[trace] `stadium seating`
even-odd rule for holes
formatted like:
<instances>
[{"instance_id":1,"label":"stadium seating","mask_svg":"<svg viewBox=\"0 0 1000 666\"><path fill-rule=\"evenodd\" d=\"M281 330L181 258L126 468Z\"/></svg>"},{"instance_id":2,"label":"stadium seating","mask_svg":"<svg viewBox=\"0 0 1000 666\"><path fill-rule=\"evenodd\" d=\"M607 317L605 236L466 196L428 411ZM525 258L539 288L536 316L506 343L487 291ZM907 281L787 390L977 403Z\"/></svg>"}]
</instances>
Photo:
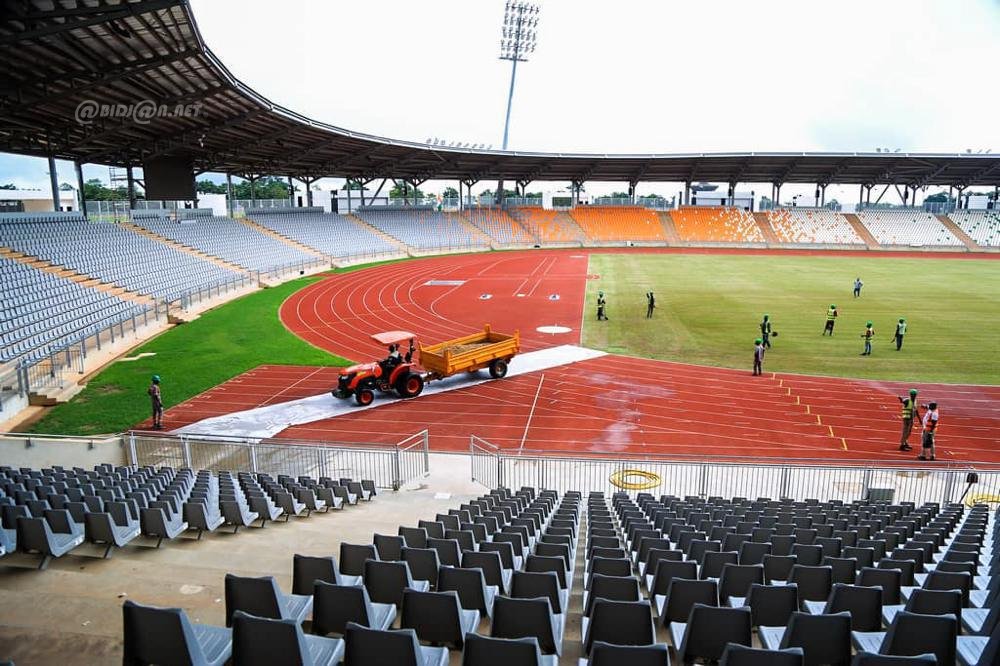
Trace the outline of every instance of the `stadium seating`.
<instances>
[{"instance_id":1,"label":"stadium seating","mask_svg":"<svg viewBox=\"0 0 1000 666\"><path fill-rule=\"evenodd\" d=\"M169 220L165 216L147 211L134 211L132 217L133 223L168 239L252 271L273 272L283 268L317 261L318 257L304 252L237 221L227 217L197 216L184 220Z\"/></svg>"},{"instance_id":2,"label":"stadium seating","mask_svg":"<svg viewBox=\"0 0 1000 666\"><path fill-rule=\"evenodd\" d=\"M619 206L579 206L570 211L570 215L591 240L600 242L652 241L664 242L668 239L661 223L655 212L644 208Z\"/></svg>"},{"instance_id":3,"label":"stadium seating","mask_svg":"<svg viewBox=\"0 0 1000 666\"><path fill-rule=\"evenodd\" d=\"M1000 247L1000 210L957 210L948 215L950 219L979 245L986 247Z\"/></svg>"},{"instance_id":4,"label":"stadium seating","mask_svg":"<svg viewBox=\"0 0 1000 666\"><path fill-rule=\"evenodd\" d=\"M791 209L783 208L767 211L767 217L775 234L780 242L796 244L864 245L864 242L843 216L836 212L822 209Z\"/></svg>"},{"instance_id":5,"label":"stadium seating","mask_svg":"<svg viewBox=\"0 0 1000 666\"><path fill-rule=\"evenodd\" d=\"M46 216L37 218L20 214L0 214L0 244L18 251L99 279L104 282L122 286L131 291L160 299L175 300L188 292L241 279L245 276L166 245L114 223L89 223L77 214L58 221Z\"/></svg>"},{"instance_id":6,"label":"stadium seating","mask_svg":"<svg viewBox=\"0 0 1000 666\"><path fill-rule=\"evenodd\" d=\"M963 245L933 214L915 209L902 210L896 209L868 209L857 212L857 217L872 234L875 239L882 245L930 246L959 246Z\"/></svg>"},{"instance_id":7,"label":"stadium seating","mask_svg":"<svg viewBox=\"0 0 1000 666\"><path fill-rule=\"evenodd\" d=\"M764 243L765 239L752 214L740 208L699 206L680 208L669 212L681 241L708 243Z\"/></svg>"},{"instance_id":8,"label":"stadium seating","mask_svg":"<svg viewBox=\"0 0 1000 666\"><path fill-rule=\"evenodd\" d=\"M566 214L559 211L537 207L521 207L510 209L510 215L520 222L525 229L536 236L541 244L581 243L586 239L582 231Z\"/></svg>"},{"instance_id":9,"label":"stadium seating","mask_svg":"<svg viewBox=\"0 0 1000 666\"><path fill-rule=\"evenodd\" d=\"M532 235L504 210L498 208L474 207L465 210L463 214L474 226L482 231L500 245L533 245L536 241Z\"/></svg>"},{"instance_id":10,"label":"stadium seating","mask_svg":"<svg viewBox=\"0 0 1000 666\"><path fill-rule=\"evenodd\" d=\"M111 324L136 316L142 316L148 309L138 304L4 257L0 257L0 364L25 356L30 358L43 356L53 350L93 334Z\"/></svg>"},{"instance_id":11,"label":"stadium seating","mask_svg":"<svg viewBox=\"0 0 1000 666\"><path fill-rule=\"evenodd\" d=\"M488 243L484 238L474 232L463 222L458 214L440 212L431 208L415 207L370 206L357 209L356 215L367 223L413 248L419 250L474 248L486 247Z\"/></svg>"},{"instance_id":12,"label":"stadium seating","mask_svg":"<svg viewBox=\"0 0 1000 666\"><path fill-rule=\"evenodd\" d=\"M308 246L335 258L347 258L365 256L397 255L402 252L397 246L358 224L336 214L326 214L320 209L286 208L248 209L247 215L252 221L278 234Z\"/></svg>"}]
</instances>

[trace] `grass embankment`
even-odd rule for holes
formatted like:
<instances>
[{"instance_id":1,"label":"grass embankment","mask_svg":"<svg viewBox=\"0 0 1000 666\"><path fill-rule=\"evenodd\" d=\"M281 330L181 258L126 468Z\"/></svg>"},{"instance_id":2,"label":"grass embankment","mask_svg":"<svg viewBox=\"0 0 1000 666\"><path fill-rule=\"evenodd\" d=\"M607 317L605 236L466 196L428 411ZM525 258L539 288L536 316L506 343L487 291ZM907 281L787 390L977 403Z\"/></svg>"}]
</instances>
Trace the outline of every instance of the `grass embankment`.
<instances>
[{"instance_id":1,"label":"grass embankment","mask_svg":"<svg viewBox=\"0 0 1000 666\"><path fill-rule=\"evenodd\" d=\"M763 314L769 314L778 335L765 359L765 371L787 372L894 380L911 380L987 384L1000 384L1000 344L995 327L1000 318L1000 261L928 258L595 254L590 257L590 273L602 276L588 284L583 342L587 346L619 353L700 364L751 369L753 343ZM877 331L872 356L863 357L860 335L869 319ZM829 304L837 304L839 311L834 337L821 337ZM607 294L609 322L596 322L594 313L598 289ZM902 351L896 352L893 342L896 321L904 316L909 326ZM657 306L653 320L645 320L645 293L653 289ZM860 299L852 298L853 280L859 275L865 284Z\"/></svg>"},{"instance_id":2,"label":"grass embankment","mask_svg":"<svg viewBox=\"0 0 1000 666\"><path fill-rule=\"evenodd\" d=\"M318 278L308 277L252 293L203 314L195 321L173 328L130 352L129 356L150 352L156 354L133 361L115 361L91 379L84 391L68 403L56 406L30 428L33 433L90 434L116 432L128 429L149 416L149 400L145 392L153 374L161 375L164 404L168 408L262 364L314 365L345 365L346 361L314 347L287 331L278 318L279 305L291 294Z\"/></svg>"}]
</instances>

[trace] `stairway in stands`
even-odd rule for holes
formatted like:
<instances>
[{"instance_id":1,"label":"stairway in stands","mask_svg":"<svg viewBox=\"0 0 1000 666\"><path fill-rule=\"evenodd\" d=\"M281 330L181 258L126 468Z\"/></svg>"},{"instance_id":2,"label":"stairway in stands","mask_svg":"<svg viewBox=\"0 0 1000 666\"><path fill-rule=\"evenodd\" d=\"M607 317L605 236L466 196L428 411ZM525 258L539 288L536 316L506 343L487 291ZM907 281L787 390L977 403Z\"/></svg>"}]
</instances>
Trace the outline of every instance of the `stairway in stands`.
<instances>
[{"instance_id":1,"label":"stairway in stands","mask_svg":"<svg viewBox=\"0 0 1000 666\"><path fill-rule=\"evenodd\" d=\"M312 247L291 238L278 233L269 228L258 223L248 217L234 218L239 222L253 229L258 232L268 236L296 249L322 259L329 260L328 256Z\"/></svg>"},{"instance_id":2,"label":"stairway in stands","mask_svg":"<svg viewBox=\"0 0 1000 666\"><path fill-rule=\"evenodd\" d=\"M359 226L389 243L398 248L400 252L405 255L409 255L409 247L397 238L386 233L374 226L366 222L359 217L352 213L347 213L343 218Z\"/></svg>"},{"instance_id":3,"label":"stairway in stands","mask_svg":"<svg viewBox=\"0 0 1000 666\"><path fill-rule=\"evenodd\" d=\"M938 220L957 238L971 251L979 251L982 249L976 244L974 240L946 215L934 215Z\"/></svg>"},{"instance_id":4,"label":"stairway in stands","mask_svg":"<svg viewBox=\"0 0 1000 666\"><path fill-rule=\"evenodd\" d=\"M496 240L477 227L461 213L453 212L445 215L465 228L471 236L486 245L491 247Z\"/></svg>"},{"instance_id":5,"label":"stairway in stands","mask_svg":"<svg viewBox=\"0 0 1000 666\"><path fill-rule=\"evenodd\" d=\"M670 215L669 211L658 211L657 214L663 228L667 241L669 245L677 245L681 244L681 240L678 234L672 218Z\"/></svg>"},{"instance_id":6,"label":"stairway in stands","mask_svg":"<svg viewBox=\"0 0 1000 666\"><path fill-rule=\"evenodd\" d=\"M876 239L855 214L851 213L844 213L843 216L852 227L858 235L866 244L869 249L880 249L880 245Z\"/></svg>"},{"instance_id":7,"label":"stairway in stands","mask_svg":"<svg viewBox=\"0 0 1000 666\"><path fill-rule=\"evenodd\" d=\"M184 252L200 259L217 265L221 267L237 273L246 274L250 272L247 268L212 255L206 253L193 247L185 245L174 240L158 234L143 227L127 222L120 222L121 226L133 232L144 236L178 251Z\"/></svg>"},{"instance_id":8,"label":"stairway in stands","mask_svg":"<svg viewBox=\"0 0 1000 666\"><path fill-rule=\"evenodd\" d=\"M765 239L768 244L779 244L781 242L774 230L765 212L754 212L753 217Z\"/></svg>"}]
</instances>

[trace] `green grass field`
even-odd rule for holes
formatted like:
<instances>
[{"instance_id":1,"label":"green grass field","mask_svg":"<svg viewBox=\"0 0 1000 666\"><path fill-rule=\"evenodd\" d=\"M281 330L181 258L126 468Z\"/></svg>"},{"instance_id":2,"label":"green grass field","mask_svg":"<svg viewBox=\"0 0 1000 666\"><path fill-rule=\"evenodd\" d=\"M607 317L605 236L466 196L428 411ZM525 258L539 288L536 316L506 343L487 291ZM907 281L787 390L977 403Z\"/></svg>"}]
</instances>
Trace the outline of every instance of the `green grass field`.
<instances>
[{"instance_id":1,"label":"green grass field","mask_svg":"<svg viewBox=\"0 0 1000 666\"><path fill-rule=\"evenodd\" d=\"M90 380L85 390L68 403L56 406L30 428L33 433L96 434L126 430L150 415L149 400L145 392L152 374L161 374L164 405L168 408L262 364L317 365L345 365L344 360L316 348L287 331L278 318L279 305L292 293L318 278L312 277L292 281L276 287L255 292L202 315L194 321L170 330L129 353L153 352L157 355L132 361L113 363Z\"/></svg>"},{"instance_id":2,"label":"green grass field","mask_svg":"<svg viewBox=\"0 0 1000 666\"><path fill-rule=\"evenodd\" d=\"M588 282L583 342L585 346L631 355L709 365L750 369L753 344L762 315L769 314L778 335L765 359L765 371L801 373L892 380L909 380L988 384L1000 384L1000 339L995 328L1000 318L1000 261L984 260L780 256L592 254L589 272L602 277ZM860 336L868 319L874 322L876 336L872 356L862 358L863 343ZM821 337L828 305L837 304L840 313L833 338ZM909 326L902 351L896 352L893 340L897 318L905 317ZM610 321L597 323L594 312L598 290L605 291ZM653 289L657 305L653 320L645 320L646 291ZM861 299L852 298L853 279L859 275L864 283Z\"/></svg>"}]
</instances>

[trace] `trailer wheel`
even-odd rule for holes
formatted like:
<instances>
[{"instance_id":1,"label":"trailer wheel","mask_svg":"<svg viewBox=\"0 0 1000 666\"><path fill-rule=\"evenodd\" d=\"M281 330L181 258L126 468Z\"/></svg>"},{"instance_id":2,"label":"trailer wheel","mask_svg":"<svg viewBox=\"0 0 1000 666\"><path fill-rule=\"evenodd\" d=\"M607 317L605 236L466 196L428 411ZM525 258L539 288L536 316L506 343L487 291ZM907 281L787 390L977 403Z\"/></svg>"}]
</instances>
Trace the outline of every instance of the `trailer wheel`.
<instances>
[{"instance_id":1,"label":"trailer wheel","mask_svg":"<svg viewBox=\"0 0 1000 666\"><path fill-rule=\"evenodd\" d=\"M414 373L410 373L399 379L397 386L397 391L401 398L410 398L418 396L422 391L424 387L424 381L421 375Z\"/></svg>"},{"instance_id":2,"label":"trailer wheel","mask_svg":"<svg viewBox=\"0 0 1000 666\"><path fill-rule=\"evenodd\" d=\"M502 378L507 374L508 366L507 362L503 359L495 359L490 363L489 368L490 376L496 379Z\"/></svg>"},{"instance_id":3,"label":"trailer wheel","mask_svg":"<svg viewBox=\"0 0 1000 666\"><path fill-rule=\"evenodd\" d=\"M374 401L375 395L373 390L368 387L357 389L355 394L355 398L358 405L363 406L369 405Z\"/></svg>"}]
</instances>

